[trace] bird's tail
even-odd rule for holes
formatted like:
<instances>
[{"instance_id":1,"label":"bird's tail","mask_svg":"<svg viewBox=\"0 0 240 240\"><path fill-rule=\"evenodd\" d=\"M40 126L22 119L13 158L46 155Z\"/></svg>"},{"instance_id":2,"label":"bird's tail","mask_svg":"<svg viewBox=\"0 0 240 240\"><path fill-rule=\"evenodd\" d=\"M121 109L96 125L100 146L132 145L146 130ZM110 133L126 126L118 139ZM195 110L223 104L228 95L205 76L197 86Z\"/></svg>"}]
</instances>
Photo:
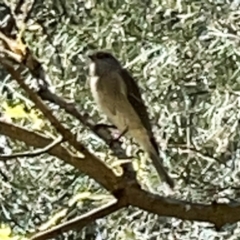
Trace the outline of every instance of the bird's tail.
<instances>
[{"instance_id":1,"label":"bird's tail","mask_svg":"<svg viewBox=\"0 0 240 240\"><path fill-rule=\"evenodd\" d=\"M154 151L150 151L149 153L149 157L150 157L159 175L162 180L163 181L167 183L171 188L174 188L174 183L173 179L169 176L162 163L160 156L158 156L158 154Z\"/></svg>"},{"instance_id":2,"label":"bird's tail","mask_svg":"<svg viewBox=\"0 0 240 240\"><path fill-rule=\"evenodd\" d=\"M158 147L156 142L153 136L150 136L153 134L146 134L146 130L144 129L138 129L138 131L133 131L131 132L132 136L136 139L143 149L147 152L155 167L157 171L160 178L165 182L172 188L174 188L174 181L170 177L164 167L162 163L162 160L160 156L159 155Z\"/></svg>"}]
</instances>

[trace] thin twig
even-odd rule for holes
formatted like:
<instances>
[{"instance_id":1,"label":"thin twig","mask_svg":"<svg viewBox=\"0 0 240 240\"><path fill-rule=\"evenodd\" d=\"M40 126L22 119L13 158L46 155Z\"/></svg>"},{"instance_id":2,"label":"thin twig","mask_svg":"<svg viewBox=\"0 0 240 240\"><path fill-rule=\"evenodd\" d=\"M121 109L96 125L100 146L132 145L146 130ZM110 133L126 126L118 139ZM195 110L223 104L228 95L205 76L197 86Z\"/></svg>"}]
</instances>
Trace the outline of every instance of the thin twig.
<instances>
[{"instance_id":1,"label":"thin twig","mask_svg":"<svg viewBox=\"0 0 240 240\"><path fill-rule=\"evenodd\" d=\"M82 153L87 157L91 157L92 156L85 147L84 145L77 141L76 136L73 135L70 130L64 127L60 122L53 114L51 110L52 109L49 109L37 95L24 81L21 77L20 73L17 71L11 66L5 62L0 59L0 62L5 68L9 73L27 93L29 97L42 112L46 118L50 121L52 125L63 137L63 138L75 147L75 149Z\"/></svg>"},{"instance_id":2,"label":"thin twig","mask_svg":"<svg viewBox=\"0 0 240 240\"><path fill-rule=\"evenodd\" d=\"M7 160L16 158L21 157L35 157L47 152L54 148L56 146L64 141L61 135L60 137L59 137L45 147L44 148L33 151L29 151L21 153L17 153L9 155L5 154L4 155L0 155L0 160Z\"/></svg>"},{"instance_id":3,"label":"thin twig","mask_svg":"<svg viewBox=\"0 0 240 240\"><path fill-rule=\"evenodd\" d=\"M122 208L126 205L124 202L115 200L107 204L89 212L74 219L68 221L62 224L57 225L57 226L52 228L52 229L39 233L33 236L30 240L44 240L55 237L56 236L66 231L76 229L79 231L84 227L90 223L98 219L106 216Z\"/></svg>"},{"instance_id":4,"label":"thin twig","mask_svg":"<svg viewBox=\"0 0 240 240\"><path fill-rule=\"evenodd\" d=\"M49 149L49 154L63 160L77 169L93 178L104 187L111 192L118 186L118 177L114 173L105 163L101 161L93 155L90 157L77 156L68 149L61 144L50 150ZM29 129L18 126L12 123L8 123L5 121L0 119L0 134L16 140L24 142L26 145L31 146L37 148L42 148L51 143L52 139L48 137Z\"/></svg>"}]
</instances>

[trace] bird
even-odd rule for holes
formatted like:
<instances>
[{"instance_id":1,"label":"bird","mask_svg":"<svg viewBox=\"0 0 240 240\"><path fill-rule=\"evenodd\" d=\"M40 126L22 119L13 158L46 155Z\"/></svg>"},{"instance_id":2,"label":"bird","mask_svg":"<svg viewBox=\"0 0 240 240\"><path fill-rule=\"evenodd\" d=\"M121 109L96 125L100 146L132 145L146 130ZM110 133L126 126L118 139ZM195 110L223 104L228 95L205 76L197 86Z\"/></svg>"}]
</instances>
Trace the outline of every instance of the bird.
<instances>
[{"instance_id":1,"label":"bird","mask_svg":"<svg viewBox=\"0 0 240 240\"><path fill-rule=\"evenodd\" d=\"M172 188L174 188L174 181L168 174L163 165L162 160L159 155L159 149L156 141L154 137L147 109L143 101L140 90L135 80L129 72L129 71L122 66L119 60L108 51L100 50L88 52L89 64L89 77L88 81L90 86L90 90L94 100L100 112L106 115L109 121L123 134L127 137L133 138L148 155L156 169L161 180L167 183Z\"/></svg>"}]
</instances>

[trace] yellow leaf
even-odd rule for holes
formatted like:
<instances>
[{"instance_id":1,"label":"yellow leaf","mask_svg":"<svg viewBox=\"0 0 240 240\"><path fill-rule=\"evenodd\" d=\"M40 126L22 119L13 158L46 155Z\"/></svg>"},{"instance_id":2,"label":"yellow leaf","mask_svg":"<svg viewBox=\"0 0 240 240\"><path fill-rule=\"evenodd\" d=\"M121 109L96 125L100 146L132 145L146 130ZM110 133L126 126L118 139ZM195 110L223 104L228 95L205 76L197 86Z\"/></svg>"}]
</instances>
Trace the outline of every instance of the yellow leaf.
<instances>
[{"instance_id":1,"label":"yellow leaf","mask_svg":"<svg viewBox=\"0 0 240 240\"><path fill-rule=\"evenodd\" d=\"M69 206L71 206L76 202L86 199L90 198L88 197L91 196L91 192L84 192L82 193L77 194L69 200Z\"/></svg>"},{"instance_id":2,"label":"yellow leaf","mask_svg":"<svg viewBox=\"0 0 240 240\"><path fill-rule=\"evenodd\" d=\"M19 104L13 107L7 104L7 102L5 102L2 104L3 110L4 108L3 112L5 116L11 119L27 119L31 121L33 125L32 126L33 129L38 130L42 129L44 122L41 117L41 116L37 110L33 109L29 112L26 112L23 104Z\"/></svg>"},{"instance_id":3,"label":"yellow leaf","mask_svg":"<svg viewBox=\"0 0 240 240\"><path fill-rule=\"evenodd\" d=\"M38 111L33 109L32 109L30 113L30 117L32 121L33 125L32 124L32 129L37 130L41 130L44 125L45 124L40 115Z\"/></svg>"},{"instance_id":4,"label":"yellow leaf","mask_svg":"<svg viewBox=\"0 0 240 240\"><path fill-rule=\"evenodd\" d=\"M34 109L32 109L29 114L29 117L30 115L31 119L36 120L40 118L39 115L40 115L38 111Z\"/></svg>"},{"instance_id":5,"label":"yellow leaf","mask_svg":"<svg viewBox=\"0 0 240 240\"><path fill-rule=\"evenodd\" d=\"M33 122L32 129L35 130L41 130L44 125L44 121L41 119L37 119Z\"/></svg>"},{"instance_id":6,"label":"yellow leaf","mask_svg":"<svg viewBox=\"0 0 240 240\"><path fill-rule=\"evenodd\" d=\"M8 238L11 233L11 228L10 227L5 225L1 225L0 232L0 238L1 240L5 239L9 239Z\"/></svg>"},{"instance_id":7,"label":"yellow leaf","mask_svg":"<svg viewBox=\"0 0 240 240\"><path fill-rule=\"evenodd\" d=\"M13 107L9 106L5 101L2 106L5 111L3 111L7 117L18 119L28 118L28 113L26 113L25 109L24 111L24 106L21 104L17 105Z\"/></svg>"}]
</instances>

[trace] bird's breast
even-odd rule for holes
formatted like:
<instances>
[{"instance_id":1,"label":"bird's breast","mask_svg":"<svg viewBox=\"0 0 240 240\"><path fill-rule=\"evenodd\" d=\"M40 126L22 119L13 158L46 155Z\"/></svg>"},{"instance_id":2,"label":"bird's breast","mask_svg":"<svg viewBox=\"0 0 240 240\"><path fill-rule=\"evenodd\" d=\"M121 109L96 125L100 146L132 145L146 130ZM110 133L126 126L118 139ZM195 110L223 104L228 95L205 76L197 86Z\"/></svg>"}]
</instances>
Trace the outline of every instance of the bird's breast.
<instances>
[{"instance_id":1,"label":"bird's breast","mask_svg":"<svg viewBox=\"0 0 240 240\"><path fill-rule=\"evenodd\" d=\"M111 81L105 78L95 77L90 77L90 86L93 97L99 108L108 118L120 131L124 131L127 128L129 128L129 134L127 135L132 135L132 137L138 137L141 132L146 131L142 125L139 117L129 102L126 95L124 91L120 91L120 87L116 84L118 78L112 79L116 81ZM108 77L112 77L109 73Z\"/></svg>"},{"instance_id":2,"label":"bird's breast","mask_svg":"<svg viewBox=\"0 0 240 240\"><path fill-rule=\"evenodd\" d=\"M92 95L96 103L101 106L104 101L108 98L108 94L107 93L108 91L107 86L103 86L106 85L103 83L101 78L97 76L94 76L90 78L90 87Z\"/></svg>"},{"instance_id":3,"label":"bird's breast","mask_svg":"<svg viewBox=\"0 0 240 240\"><path fill-rule=\"evenodd\" d=\"M90 78L90 87L94 100L98 106L99 110L100 110L107 116L110 121L111 122L119 128L119 130L125 128L126 124L126 116L124 116L120 113L119 112L119 107L121 108L120 103L121 105L121 100L118 93L114 90L114 86L113 86L108 82L103 82L101 78L95 76Z\"/></svg>"}]
</instances>

